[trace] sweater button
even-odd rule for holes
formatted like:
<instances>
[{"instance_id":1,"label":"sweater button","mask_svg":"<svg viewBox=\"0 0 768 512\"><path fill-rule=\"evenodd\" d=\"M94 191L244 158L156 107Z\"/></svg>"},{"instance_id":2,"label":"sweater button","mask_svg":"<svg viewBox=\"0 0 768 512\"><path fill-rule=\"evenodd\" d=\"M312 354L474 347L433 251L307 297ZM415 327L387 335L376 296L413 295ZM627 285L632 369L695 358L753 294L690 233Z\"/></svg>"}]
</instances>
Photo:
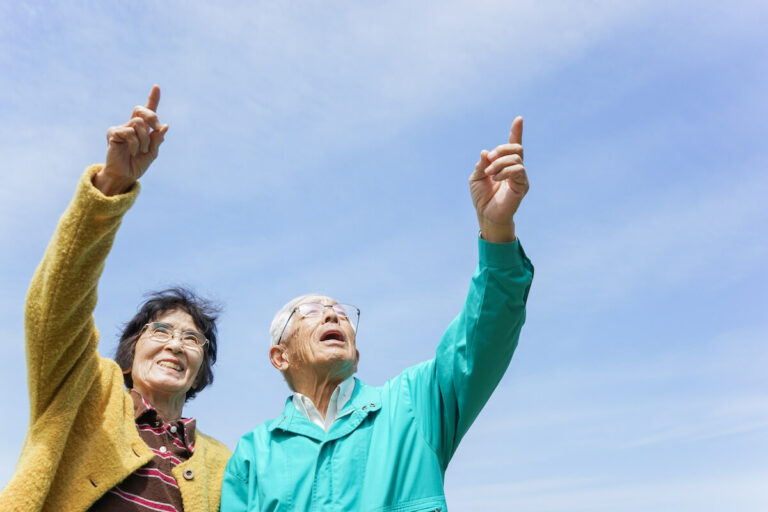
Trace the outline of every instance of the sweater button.
<instances>
[{"instance_id":1,"label":"sweater button","mask_svg":"<svg viewBox=\"0 0 768 512\"><path fill-rule=\"evenodd\" d=\"M191 469L185 469L183 473L183 477L187 480L192 480L194 477L194 471Z\"/></svg>"}]
</instances>

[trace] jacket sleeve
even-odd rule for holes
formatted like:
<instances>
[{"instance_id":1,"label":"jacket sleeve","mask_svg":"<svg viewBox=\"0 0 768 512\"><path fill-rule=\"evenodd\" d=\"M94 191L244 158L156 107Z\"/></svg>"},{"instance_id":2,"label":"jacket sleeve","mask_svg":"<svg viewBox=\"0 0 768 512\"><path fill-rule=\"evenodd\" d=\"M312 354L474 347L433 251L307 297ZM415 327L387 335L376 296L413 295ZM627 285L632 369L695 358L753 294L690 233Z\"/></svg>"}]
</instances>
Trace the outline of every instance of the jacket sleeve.
<instances>
[{"instance_id":1,"label":"jacket sleeve","mask_svg":"<svg viewBox=\"0 0 768 512\"><path fill-rule=\"evenodd\" d=\"M74 197L61 218L44 256L35 273L28 292L25 312L26 349L31 421L38 419L53 402L56 395L64 393L72 400L84 396L96 374L98 366L97 342L98 338L92 315L97 299L97 284L123 215L133 203L139 191L138 182L128 193L110 197L105 196L92 185L92 178L102 167L97 165L86 169L79 183Z\"/></svg>"},{"instance_id":2,"label":"jacket sleeve","mask_svg":"<svg viewBox=\"0 0 768 512\"><path fill-rule=\"evenodd\" d=\"M479 264L473 276L468 294L462 311L451 323L441 339L434 359L410 369L403 374L413 407L415 420L426 440L438 456L442 466L446 468L458 445L505 373L517 344L521 328L525 320L525 306L533 275L533 267L518 241L502 244L492 243L479 239Z\"/></svg>"},{"instance_id":3,"label":"jacket sleeve","mask_svg":"<svg viewBox=\"0 0 768 512\"><path fill-rule=\"evenodd\" d=\"M236 448L225 469L222 483L220 512L242 512L254 509L249 507L249 481L252 475L249 475L249 466L248 461L244 458L244 454L249 451L250 446L245 446L245 442L241 440Z\"/></svg>"}]
</instances>

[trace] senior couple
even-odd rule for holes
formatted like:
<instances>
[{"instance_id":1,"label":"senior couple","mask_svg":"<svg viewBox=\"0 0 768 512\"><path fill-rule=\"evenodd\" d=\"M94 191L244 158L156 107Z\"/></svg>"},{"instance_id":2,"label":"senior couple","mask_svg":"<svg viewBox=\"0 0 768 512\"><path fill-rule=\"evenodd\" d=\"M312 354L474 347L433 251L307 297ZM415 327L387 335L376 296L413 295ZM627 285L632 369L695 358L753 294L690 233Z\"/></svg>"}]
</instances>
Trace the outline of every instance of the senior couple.
<instances>
[{"instance_id":1,"label":"senior couple","mask_svg":"<svg viewBox=\"0 0 768 512\"><path fill-rule=\"evenodd\" d=\"M122 219L140 193L138 180L153 162L169 127L156 116L161 91L154 85L145 106L136 107L127 123L108 129L106 163L87 168L33 278L27 298L25 317L30 411L30 425L15 474L0 496L0 511L249 511L253 510L406 511L446 510L443 476L458 445L505 372L517 344L533 269L515 237L513 217L529 187L522 159L522 118L514 120L508 142L482 154L468 180L479 223L479 261L463 308L440 340L434 358L405 370L379 388L368 386L354 377L360 355L356 348L357 308L325 296L307 295L292 299L276 314L270 328L269 361L282 373L292 393L280 415L242 437L233 455L225 446L201 432L193 418L183 417L183 404L212 382L217 350L216 307L181 287L152 294L125 326L114 359L100 357L93 315L98 280Z\"/></svg>"}]
</instances>

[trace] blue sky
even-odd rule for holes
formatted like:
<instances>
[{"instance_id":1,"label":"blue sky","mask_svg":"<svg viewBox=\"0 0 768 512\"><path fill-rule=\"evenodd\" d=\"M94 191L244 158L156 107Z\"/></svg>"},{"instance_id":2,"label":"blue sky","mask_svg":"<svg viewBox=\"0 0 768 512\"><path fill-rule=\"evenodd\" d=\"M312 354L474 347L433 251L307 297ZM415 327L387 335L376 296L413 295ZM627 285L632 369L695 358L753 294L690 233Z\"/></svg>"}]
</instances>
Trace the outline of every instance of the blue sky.
<instances>
[{"instance_id":1,"label":"blue sky","mask_svg":"<svg viewBox=\"0 0 768 512\"><path fill-rule=\"evenodd\" d=\"M376 2L234 2L212 3L91 1L66 6L52 2L4 2L0 8L0 148L5 166L0 194L0 331L3 341L0 382L7 420L0 427L0 486L10 479L23 441L28 413L23 341L23 303L28 282L85 165L103 160L106 127L123 122L155 82L162 87L160 118L171 125L159 158L147 174L139 200L124 222L100 283L97 316L104 355L113 353L118 326L132 315L145 291L184 282L224 303L217 381L184 409L207 432L233 447L241 434L279 413L288 390L266 359L270 317L290 297L315 290L361 307L359 377L373 385L432 355L440 334L461 306L476 259L476 224L466 180L480 152L504 141L514 115L524 115L526 163L532 186L516 219L519 237L536 267L527 323L511 367L454 458L445 480L450 510L583 511L763 511L768 504L768 325L767 145L768 9L762 2Z\"/></svg>"}]
</instances>

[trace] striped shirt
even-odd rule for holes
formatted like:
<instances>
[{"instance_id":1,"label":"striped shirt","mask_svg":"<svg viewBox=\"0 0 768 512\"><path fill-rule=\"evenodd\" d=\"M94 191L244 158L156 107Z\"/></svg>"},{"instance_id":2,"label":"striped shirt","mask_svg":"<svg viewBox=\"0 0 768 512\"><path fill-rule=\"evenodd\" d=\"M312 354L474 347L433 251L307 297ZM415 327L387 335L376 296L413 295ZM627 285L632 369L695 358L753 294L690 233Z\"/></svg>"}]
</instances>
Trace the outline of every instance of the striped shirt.
<instances>
[{"instance_id":1,"label":"striped shirt","mask_svg":"<svg viewBox=\"0 0 768 512\"><path fill-rule=\"evenodd\" d=\"M148 464L137 470L123 481L110 490L89 509L90 512L146 512L150 511L171 512L183 512L183 506L178 484L171 472L172 468L188 459L194 451L195 423L194 418L183 418L173 423L163 423L156 411L138 392L130 390L134 405L134 418L141 438L154 452L154 457Z\"/></svg>"}]
</instances>

